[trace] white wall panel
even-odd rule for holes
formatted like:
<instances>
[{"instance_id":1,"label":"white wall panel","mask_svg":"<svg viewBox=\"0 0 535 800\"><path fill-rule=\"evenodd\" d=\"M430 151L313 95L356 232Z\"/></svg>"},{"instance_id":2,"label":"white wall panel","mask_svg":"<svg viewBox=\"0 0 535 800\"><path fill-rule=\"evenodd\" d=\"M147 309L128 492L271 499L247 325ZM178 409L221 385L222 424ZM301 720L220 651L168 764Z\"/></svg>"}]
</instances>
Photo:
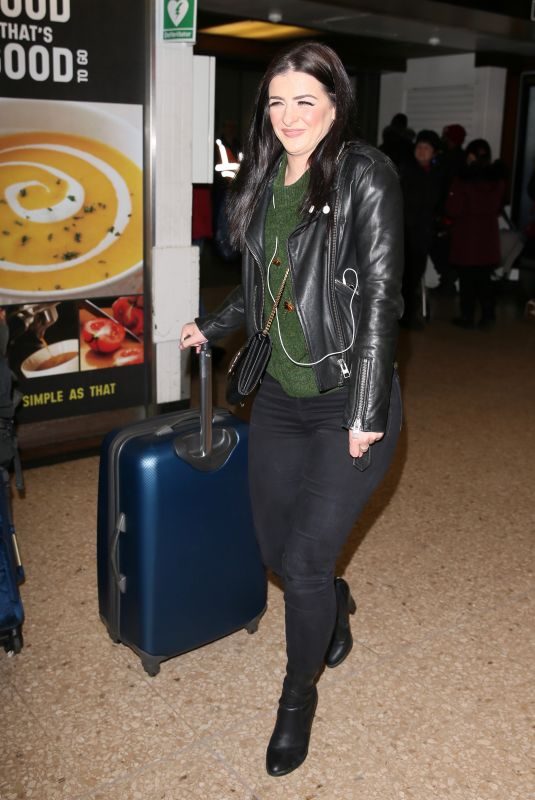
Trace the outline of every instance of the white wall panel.
<instances>
[{"instance_id":1,"label":"white wall panel","mask_svg":"<svg viewBox=\"0 0 535 800\"><path fill-rule=\"evenodd\" d=\"M399 112L405 112L406 108L405 73L386 73L381 78L379 108L378 131L378 140L377 144L381 144L382 140L382 131L391 121L392 117Z\"/></svg>"},{"instance_id":2,"label":"white wall panel","mask_svg":"<svg viewBox=\"0 0 535 800\"><path fill-rule=\"evenodd\" d=\"M474 136L484 138L489 141L494 159L500 156L503 122L503 111L505 102L506 80L506 69L491 67L483 67L476 70L475 100L475 119L477 123L474 129Z\"/></svg>"},{"instance_id":3,"label":"white wall panel","mask_svg":"<svg viewBox=\"0 0 535 800\"><path fill-rule=\"evenodd\" d=\"M212 183L214 168L214 134L215 122L214 118L215 96L215 58L208 56L193 56L193 71L192 116L193 126L192 162L192 183Z\"/></svg>"},{"instance_id":4,"label":"white wall panel","mask_svg":"<svg viewBox=\"0 0 535 800\"><path fill-rule=\"evenodd\" d=\"M475 68L475 54L464 54L407 60L407 73L387 74L382 76L379 121L380 131L396 112L403 111L407 114L409 126L416 131L426 128L435 130L439 135L445 125L455 123L463 125L467 131L466 144L471 138L480 137L487 139L491 145L495 157L499 157L505 94L506 69L491 67Z\"/></svg>"},{"instance_id":5,"label":"white wall panel","mask_svg":"<svg viewBox=\"0 0 535 800\"><path fill-rule=\"evenodd\" d=\"M153 159L153 201L152 205L153 233L152 267L153 333L156 355L156 403L176 401L189 394L189 388L184 367L184 358L177 349L180 326L197 315L199 278L198 249L191 246L192 182L193 102L193 46L176 42L165 42L161 39L160 4L157 3L155 33L152 147Z\"/></svg>"},{"instance_id":6,"label":"white wall panel","mask_svg":"<svg viewBox=\"0 0 535 800\"><path fill-rule=\"evenodd\" d=\"M467 131L467 139L469 139L474 128L475 102L475 84L465 84L409 88L406 93L407 98L406 109L410 127L417 132L424 128L433 130L440 134L445 126L453 122L462 125Z\"/></svg>"},{"instance_id":7,"label":"white wall panel","mask_svg":"<svg viewBox=\"0 0 535 800\"><path fill-rule=\"evenodd\" d=\"M475 54L467 54L408 59L407 64L407 70L405 74L406 88L414 88L428 86L444 86L468 83L473 83L475 79Z\"/></svg>"}]
</instances>

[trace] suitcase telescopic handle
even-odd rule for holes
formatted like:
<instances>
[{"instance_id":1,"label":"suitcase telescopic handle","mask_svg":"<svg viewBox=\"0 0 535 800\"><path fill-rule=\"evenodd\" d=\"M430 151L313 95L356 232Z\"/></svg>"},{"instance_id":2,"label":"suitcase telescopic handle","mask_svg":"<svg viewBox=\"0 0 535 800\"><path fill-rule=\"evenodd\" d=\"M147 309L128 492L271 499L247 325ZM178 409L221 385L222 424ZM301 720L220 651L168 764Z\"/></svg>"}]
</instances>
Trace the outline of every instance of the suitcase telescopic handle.
<instances>
[{"instance_id":1,"label":"suitcase telescopic handle","mask_svg":"<svg viewBox=\"0 0 535 800\"><path fill-rule=\"evenodd\" d=\"M200 391L200 423L201 427L200 434L200 453L201 457L206 457L211 453L213 444L212 428L213 418L212 391L212 376L211 351L208 343L203 343L199 355Z\"/></svg>"},{"instance_id":2,"label":"suitcase telescopic handle","mask_svg":"<svg viewBox=\"0 0 535 800\"><path fill-rule=\"evenodd\" d=\"M216 417L216 425L215 430L213 424L212 378L212 357L209 343L204 343L201 347L199 353L200 399L200 431L195 431L178 435L173 442L175 452L178 457L199 471L212 472L223 466L229 458L238 444L239 438L234 426L231 422L228 413L224 412ZM168 429L162 431L167 434Z\"/></svg>"}]
</instances>

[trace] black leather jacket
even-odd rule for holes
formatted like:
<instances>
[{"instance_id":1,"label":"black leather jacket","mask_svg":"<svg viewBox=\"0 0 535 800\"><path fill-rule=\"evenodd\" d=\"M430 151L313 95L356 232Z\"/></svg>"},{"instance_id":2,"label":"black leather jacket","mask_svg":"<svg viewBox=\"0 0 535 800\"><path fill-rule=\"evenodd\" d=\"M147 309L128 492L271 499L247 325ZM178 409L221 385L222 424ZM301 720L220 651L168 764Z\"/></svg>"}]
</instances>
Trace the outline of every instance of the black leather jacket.
<instances>
[{"instance_id":1,"label":"black leather jacket","mask_svg":"<svg viewBox=\"0 0 535 800\"><path fill-rule=\"evenodd\" d=\"M375 148L359 141L346 144L338 157L338 169L327 205L312 212L288 238L288 255L296 308L308 347L311 362L336 352L313 367L319 391L349 384L349 396L341 424L347 428L356 427L365 431L385 432L393 372L399 320L403 309L400 290L403 266L403 210L397 171L387 157ZM271 193L271 184L256 205L247 233L242 265L242 285L232 291L217 311L196 321L207 340L218 340L245 323L248 335L261 328L265 286L264 222ZM352 304L356 327L353 346L343 354L338 353L351 345L353 331L350 304L355 277L353 272L343 272L348 268L356 269L358 277L358 293Z\"/></svg>"}]
</instances>

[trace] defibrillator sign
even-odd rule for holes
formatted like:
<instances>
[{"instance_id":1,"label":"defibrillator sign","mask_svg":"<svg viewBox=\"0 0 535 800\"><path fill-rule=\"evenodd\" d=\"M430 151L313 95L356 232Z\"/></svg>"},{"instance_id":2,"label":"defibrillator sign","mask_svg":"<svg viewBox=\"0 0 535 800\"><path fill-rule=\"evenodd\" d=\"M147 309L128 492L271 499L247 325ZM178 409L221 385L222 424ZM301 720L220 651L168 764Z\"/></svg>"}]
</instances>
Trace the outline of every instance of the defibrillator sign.
<instances>
[{"instance_id":1,"label":"defibrillator sign","mask_svg":"<svg viewBox=\"0 0 535 800\"><path fill-rule=\"evenodd\" d=\"M189 43L195 43L196 37L197 5L197 0L163 0L163 36L164 40L171 40Z\"/></svg>"}]
</instances>

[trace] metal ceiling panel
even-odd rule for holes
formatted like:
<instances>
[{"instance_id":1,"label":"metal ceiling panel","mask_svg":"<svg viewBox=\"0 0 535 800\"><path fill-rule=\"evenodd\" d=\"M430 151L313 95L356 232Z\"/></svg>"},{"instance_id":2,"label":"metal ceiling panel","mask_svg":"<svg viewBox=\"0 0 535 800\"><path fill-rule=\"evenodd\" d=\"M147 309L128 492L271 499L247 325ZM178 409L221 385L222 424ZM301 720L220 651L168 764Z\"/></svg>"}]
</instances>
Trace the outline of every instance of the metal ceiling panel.
<instances>
[{"instance_id":1,"label":"metal ceiling panel","mask_svg":"<svg viewBox=\"0 0 535 800\"><path fill-rule=\"evenodd\" d=\"M463 52L493 52L535 57L535 26L530 19L530 3L524 0L525 20L520 17L518 0L512 0L514 17L503 14L505 0L499 0L499 13L482 9L479 0L468 0L467 4L442 2L438 0L340 0L330 3L313 0L255 0L254 4L249 0L234 0L230 6L227 0L199 0L199 9L227 16L267 20L274 13L279 14L283 23L304 26L339 35L377 38L391 42L423 45L437 40L437 50L445 49Z\"/></svg>"}]
</instances>

